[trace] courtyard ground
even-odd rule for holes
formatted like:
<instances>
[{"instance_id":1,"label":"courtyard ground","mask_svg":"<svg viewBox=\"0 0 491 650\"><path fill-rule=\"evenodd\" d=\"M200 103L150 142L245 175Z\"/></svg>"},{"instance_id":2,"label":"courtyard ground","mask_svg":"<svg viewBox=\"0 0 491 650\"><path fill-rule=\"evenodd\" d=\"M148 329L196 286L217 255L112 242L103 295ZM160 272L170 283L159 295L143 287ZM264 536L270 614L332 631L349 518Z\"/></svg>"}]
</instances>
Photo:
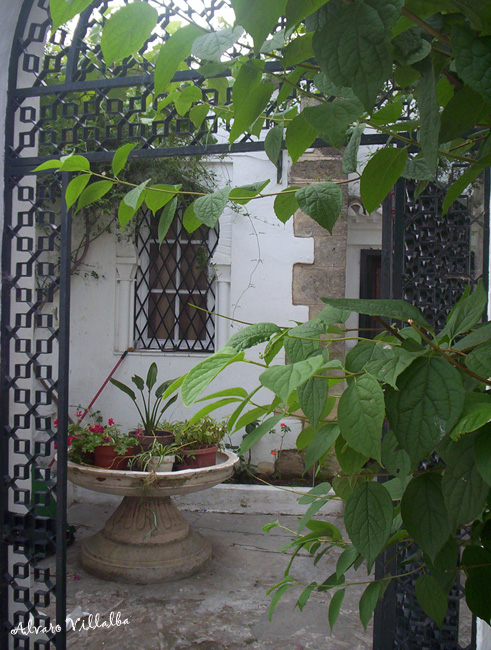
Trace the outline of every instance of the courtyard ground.
<instances>
[{"instance_id":1,"label":"courtyard ground","mask_svg":"<svg viewBox=\"0 0 491 650\"><path fill-rule=\"evenodd\" d=\"M67 605L69 614L76 606L107 621L111 612L121 612L121 620L128 619L128 625L69 633L67 646L70 650L366 650L372 647L371 627L365 633L358 617L358 602L364 586L348 588L339 619L332 634L328 623L329 594L313 594L303 612L294 606L301 589L287 591L277 607L271 623L267 620L270 597L266 596L267 589L281 579L288 560L278 549L290 539L289 532L276 528L264 534L261 527L277 517L254 514L226 514L210 512L182 512L195 529L207 537L213 545L213 561L199 575L177 582L154 585L133 585L104 581L90 575L81 567L79 559L82 539L99 529L114 510L114 504L84 504L74 504L69 511L69 522L77 527L77 540L68 553L68 584ZM316 570L310 557L304 553L295 560L295 576L306 583L325 578L334 570L338 551L333 551L323 557ZM281 516L279 522L290 528L296 528L297 518L293 516ZM335 513L328 518L338 525L342 524L341 515Z\"/></svg>"}]
</instances>

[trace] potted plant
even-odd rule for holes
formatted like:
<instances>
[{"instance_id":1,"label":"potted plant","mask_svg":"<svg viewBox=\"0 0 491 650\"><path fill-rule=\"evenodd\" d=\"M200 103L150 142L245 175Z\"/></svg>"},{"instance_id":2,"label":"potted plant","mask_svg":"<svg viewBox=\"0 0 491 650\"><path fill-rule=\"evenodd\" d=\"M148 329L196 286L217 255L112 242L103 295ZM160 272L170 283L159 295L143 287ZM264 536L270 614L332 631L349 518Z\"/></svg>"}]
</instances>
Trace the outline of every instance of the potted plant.
<instances>
[{"instance_id":1,"label":"potted plant","mask_svg":"<svg viewBox=\"0 0 491 650\"><path fill-rule=\"evenodd\" d=\"M177 400L177 394L170 398L166 403L162 404L162 396L173 380L168 380L159 385L152 395L152 390L157 381L158 370L155 361L150 366L145 380L136 374L131 378L140 394L138 398L132 387L114 379L110 379L111 383L131 398L140 417L141 427L137 430L139 434L139 443L143 451L148 450L156 439L163 446L169 444L175 439L173 433L162 429L160 423L163 413Z\"/></svg>"},{"instance_id":2,"label":"potted plant","mask_svg":"<svg viewBox=\"0 0 491 650\"><path fill-rule=\"evenodd\" d=\"M152 445L147 449L134 456L129 462L129 467L132 469L136 467L145 472L171 472L176 458L180 458L178 453L181 448L178 444L174 443L163 445L155 438Z\"/></svg>"},{"instance_id":3,"label":"potted plant","mask_svg":"<svg viewBox=\"0 0 491 650\"><path fill-rule=\"evenodd\" d=\"M89 454L93 454L94 464L99 467L118 470L125 469L130 458L135 454L138 443L137 438L122 433L111 417L106 426L98 422L88 425L80 430L73 436L69 455L69 459L76 463L84 460Z\"/></svg>"},{"instance_id":4,"label":"potted plant","mask_svg":"<svg viewBox=\"0 0 491 650\"><path fill-rule=\"evenodd\" d=\"M176 465L176 470L201 468L216 464L216 453L226 433L226 423L215 420L210 417L204 417L193 424L187 421L172 423L170 427L174 433L176 442L183 447L180 453L183 460Z\"/></svg>"}]
</instances>

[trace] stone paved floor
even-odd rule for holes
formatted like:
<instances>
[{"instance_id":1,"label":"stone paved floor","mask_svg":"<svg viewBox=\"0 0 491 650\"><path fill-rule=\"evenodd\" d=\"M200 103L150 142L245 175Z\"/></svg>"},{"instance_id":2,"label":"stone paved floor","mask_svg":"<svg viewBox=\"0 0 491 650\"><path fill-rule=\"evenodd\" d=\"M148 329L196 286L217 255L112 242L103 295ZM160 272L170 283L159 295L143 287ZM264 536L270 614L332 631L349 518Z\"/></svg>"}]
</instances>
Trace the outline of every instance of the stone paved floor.
<instances>
[{"instance_id":1,"label":"stone paved floor","mask_svg":"<svg viewBox=\"0 0 491 650\"><path fill-rule=\"evenodd\" d=\"M276 529L265 535L260 528L273 518L266 516L184 512L191 524L212 542L214 553L212 564L199 575L177 582L158 585L130 585L104 581L91 576L81 568L79 561L81 540L101 527L113 510L113 506L78 504L69 509L69 521L77 527L77 542L69 549L68 566L68 613L77 605L87 612L105 614L119 611L130 623L126 626L69 633L68 650L368 650L371 646L371 628L365 633L356 613L363 587L349 588L334 632L330 632L327 618L329 595L314 593L303 612L293 608L300 592L287 592L275 611L272 622L267 621L270 598L264 592L282 577L288 558L276 550L289 540L288 532ZM309 556L303 555L295 560L295 576L303 581L324 579L334 570L337 552L325 555L316 570ZM295 528L296 517L280 517L282 524Z\"/></svg>"}]
</instances>

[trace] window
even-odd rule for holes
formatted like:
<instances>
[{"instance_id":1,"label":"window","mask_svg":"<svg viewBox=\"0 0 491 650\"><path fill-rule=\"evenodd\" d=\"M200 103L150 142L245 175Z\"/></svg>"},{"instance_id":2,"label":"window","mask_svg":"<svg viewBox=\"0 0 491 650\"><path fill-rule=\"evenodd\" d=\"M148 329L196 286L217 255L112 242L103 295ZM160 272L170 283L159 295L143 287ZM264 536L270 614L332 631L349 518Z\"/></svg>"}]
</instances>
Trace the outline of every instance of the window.
<instances>
[{"instance_id":1,"label":"window","mask_svg":"<svg viewBox=\"0 0 491 650\"><path fill-rule=\"evenodd\" d=\"M214 276L210 261L217 244L217 231L204 226L190 235L182 225L182 214L175 220L162 244L158 243L157 233L158 219L154 219L150 211L144 210L136 236L139 263L136 279L135 304L135 347L139 349L157 349L169 351L214 352L215 320L211 313L215 307Z\"/></svg>"}]
</instances>

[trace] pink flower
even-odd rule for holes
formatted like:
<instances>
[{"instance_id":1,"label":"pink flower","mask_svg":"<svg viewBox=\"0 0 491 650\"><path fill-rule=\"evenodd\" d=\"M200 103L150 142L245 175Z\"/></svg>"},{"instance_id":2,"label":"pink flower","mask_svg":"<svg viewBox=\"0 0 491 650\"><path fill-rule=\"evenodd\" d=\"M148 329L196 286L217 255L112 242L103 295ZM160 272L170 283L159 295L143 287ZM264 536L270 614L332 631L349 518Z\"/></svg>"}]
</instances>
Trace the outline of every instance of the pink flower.
<instances>
[{"instance_id":1,"label":"pink flower","mask_svg":"<svg viewBox=\"0 0 491 650\"><path fill-rule=\"evenodd\" d=\"M75 414L75 416L79 418L82 417L83 413L83 411L81 410L77 410Z\"/></svg>"},{"instance_id":2,"label":"pink flower","mask_svg":"<svg viewBox=\"0 0 491 650\"><path fill-rule=\"evenodd\" d=\"M114 424L114 420L113 418L109 418L108 420L108 424L109 426L113 426Z\"/></svg>"},{"instance_id":3,"label":"pink flower","mask_svg":"<svg viewBox=\"0 0 491 650\"><path fill-rule=\"evenodd\" d=\"M53 424L56 428L58 425L58 419L56 419L53 421Z\"/></svg>"},{"instance_id":4,"label":"pink flower","mask_svg":"<svg viewBox=\"0 0 491 650\"><path fill-rule=\"evenodd\" d=\"M73 580L81 580L81 576L78 574L74 574L73 576Z\"/></svg>"}]
</instances>

